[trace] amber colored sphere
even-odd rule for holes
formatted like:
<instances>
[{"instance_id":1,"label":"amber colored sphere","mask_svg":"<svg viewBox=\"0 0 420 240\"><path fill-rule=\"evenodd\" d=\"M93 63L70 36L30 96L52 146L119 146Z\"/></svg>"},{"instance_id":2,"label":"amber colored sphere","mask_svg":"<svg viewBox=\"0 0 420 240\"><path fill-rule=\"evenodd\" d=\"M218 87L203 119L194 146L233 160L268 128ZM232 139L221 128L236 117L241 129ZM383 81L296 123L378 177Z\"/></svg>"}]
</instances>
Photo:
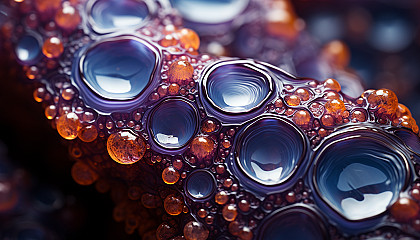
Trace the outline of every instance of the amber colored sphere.
<instances>
[{"instance_id":1,"label":"amber colored sphere","mask_svg":"<svg viewBox=\"0 0 420 240\"><path fill-rule=\"evenodd\" d=\"M228 204L223 207L222 213L223 217L225 220L230 222L235 220L237 216L238 212L235 204Z\"/></svg>"},{"instance_id":2,"label":"amber colored sphere","mask_svg":"<svg viewBox=\"0 0 420 240\"><path fill-rule=\"evenodd\" d=\"M294 95L298 96L301 100L301 101L305 101L309 100L311 95L310 96L310 92L306 89L302 88L300 88L295 91Z\"/></svg>"},{"instance_id":3,"label":"amber colored sphere","mask_svg":"<svg viewBox=\"0 0 420 240\"><path fill-rule=\"evenodd\" d=\"M179 172L172 166L169 166L164 169L162 173L162 177L163 181L167 184L173 184L177 182L179 180L180 176Z\"/></svg>"},{"instance_id":4,"label":"amber colored sphere","mask_svg":"<svg viewBox=\"0 0 420 240\"><path fill-rule=\"evenodd\" d=\"M62 41L57 37L51 37L47 39L44 42L42 49L43 54L48 58L56 58L60 57L64 50L64 47Z\"/></svg>"},{"instance_id":5,"label":"amber colored sphere","mask_svg":"<svg viewBox=\"0 0 420 240\"><path fill-rule=\"evenodd\" d=\"M121 130L123 131L116 132L112 134L108 137L107 144L107 149L109 154L112 159L118 163L123 164L132 164L140 160L143 156L146 150L146 146L143 139L135 135L129 130Z\"/></svg>"},{"instance_id":6,"label":"amber colored sphere","mask_svg":"<svg viewBox=\"0 0 420 240\"><path fill-rule=\"evenodd\" d=\"M229 197L225 191L220 191L222 192L218 192L215 196L215 202L218 204L222 205L226 203L229 199Z\"/></svg>"},{"instance_id":7,"label":"amber colored sphere","mask_svg":"<svg viewBox=\"0 0 420 240\"><path fill-rule=\"evenodd\" d=\"M50 105L45 108L44 113L47 119L51 120L56 116L57 112L56 106L54 105Z\"/></svg>"},{"instance_id":8,"label":"amber colored sphere","mask_svg":"<svg viewBox=\"0 0 420 240\"><path fill-rule=\"evenodd\" d=\"M81 126L78 116L75 113L71 112L60 117L57 122L57 130L60 135L64 138L68 140L72 140L76 138L77 138L79 129Z\"/></svg>"},{"instance_id":9,"label":"amber colored sphere","mask_svg":"<svg viewBox=\"0 0 420 240\"><path fill-rule=\"evenodd\" d=\"M290 106L298 106L300 104L301 100L299 96L295 95L289 95L291 96L286 96L285 98L285 102Z\"/></svg>"},{"instance_id":10,"label":"amber colored sphere","mask_svg":"<svg viewBox=\"0 0 420 240\"><path fill-rule=\"evenodd\" d=\"M186 28L184 28L177 31L176 32L177 35L180 43L183 48L188 49L192 48L194 50L198 50L198 49L200 45L200 40L198 34L194 31L190 29Z\"/></svg>"},{"instance_id":11,"label":"amber colored sphere","mask_svg":"<svg viewBox=\"0 0 420 240\"><path fill-rule=\"evenodd\" d=\"M335 79L329 78L324 81L324 87L331 90L338 92L341 91L341 86Z\"/></svg>"},{"instance_id":12,"label":"amber colored sphere","mask_svg":"<svg viewBox=\"0 0 420 240\"><path fill-rule=\"evenodd\" d=\"M345 105L343 101L339 99L333 99L328 101L327 101L325 105L325 109L326 109L328 113L336 115L341 113L345 111L346 109Z\"/></svg>"},{"instance_id":13,"label":"amber colored sphere","mask_svg":"<svg viewBox=\"0 0 420 240\"><path fill-rule=\"evenodd\" d=\"M208 133L214 132L216 130L217 126L215 122L216 121L210 120L212 119L208 119L204 121L201 128L202 131Z\"/></svg>"},{"instance_id":14,"label":"amber colored sphere","mask_svg":"<svg viewBox=\"0 0 420 240\"><path fill-rule=\"evenodd\" d=\"M403 197L401 198L400 198L391 206L390 211L391 214L397 221L402 222L406 222L413 219L417 216L418 216L420 209L419 205L413 200L410 198Z\"/></svg>"},{"instance_id":15,"label":"amber colored sphere","mask_svg":"<svg viewBox=\"0 0 420 240\"><path fill-rule=\"evenodd\" d=\"M205 136L199 136L195 138L194 138L191 143L191 153L197 157L197 158L202 159L209 157L213 153L215 145L214 141L210 138Z\"/></svg>"},{"instance_id":16,"label":"amber colored sphere","mask_svg":"<svg viewBox=\"0 0 420 240\"><path fill-rule=\"evenodd\" d=\"M164 208L167 213L174 216L181 214L183 210L184 205L182 199L172 194L166 197L164 201Z\"/></svg>"},{"instance_id":17,"label":"amber colored sphere","mask_svg":"<svg viewBox=\"0 0 420 240\"><path fill-rule=\"evenodd\" d=\"M321 53L324 58L330 63L336 67L339 68L344 68L349 64L350 60L350 51L347 45L343 42L338 40L334 40L326 44L323 48Z\"/></svg>"},{"instance_id":18,"label":"amber colored sphere","mask_svg":"<svg viewBox=\"0 0 420 240\"><path fill-rule=\"evenodd\" d=\"M168 75L170 82L181 84L186 81L192 79L193 74L194 70L192 66L188 61L184 60L178 60L173 62L170 66L168 71Z\"/></svg>"},{"instance_id":19,"label":"amber colored sphere","mask_svg":"<svg viewBox=\"0 0 420 240\"><path fill-rule=\"evenodd\" d=\"M378 113L380 114L393 115L396 113L398 106L398 101L397 97L393 91L386 89L380 89L371 93L368 97L368 101L372 108L377 108Z\"/></svg>"},{"instance_id":20,"label":"amber colored sphere","mask_svg":"<svg viewBox=\"0 0 420 240\"><path fill-rule=\"evenodd\" d=\"M93 125L88 124L90 125L85 125L79 129L78 134L79 139L83 141L84 142L90 142L94 141L97 137L98 136L98 132L97 128Z\"/></svg>"},{"instance_id":21,"label":"amber colored sphere","mask_svg":"<svg viewBox=\"0 0 420 240\"><path fill-rule=\"evenodd\" d=\"M63 5L56 13L55 17L55 21L59 27L63 29L68 31L72 31L76 29L79 25L81 21L81 18L79 13L77 9L69 4L63 4Z\"/></svg>"},{"instance_id":22,"label":"amber colored sphere","mask_svg":"<svg viewBox=\"0 0 420 240\"><path fill-rule=\"evenodd\" d=\"M297 125L302 126L308 126L308 125L310 122L311 118L311 114L306 110L300 110L296 112L293 117L293 120Z\"/></svg>"},{"instance_id":23,"label":"amber colored sphere","mask_svg":"<svg viewBox=\"0 0 420 240\"><path fill-rule=\"evenodd\" d=\"M91 167L85 163L78 161L72 166L71 173L71 174L73 178L78 184L83 185L90 185L95 182L98 178L99 177L97 173L91 169Z\"/></svg>"},{"instance_id":24,"label":"amber colored sphere","mask_svg":"<svg viewBox=\"0 0 420 240\"><path fill-rule=\"evenodd\" d=\"M59 8L61 4L61 0L35 0L35 5L37 9L40 13L44 13L48 11L53 11Z\"/></svg>"},{"instance_id":25,"label":"amber colored sphere","mask_svg":"<svg viewBox=\"0 0 420 240\"><path fill-rule=\"evenodd\" d=\"M189 221L184 227L183 231L185 239L190 240L203 240L208 238L209 232L202 223L195 221Z\"/></svg>"}]
</instances>

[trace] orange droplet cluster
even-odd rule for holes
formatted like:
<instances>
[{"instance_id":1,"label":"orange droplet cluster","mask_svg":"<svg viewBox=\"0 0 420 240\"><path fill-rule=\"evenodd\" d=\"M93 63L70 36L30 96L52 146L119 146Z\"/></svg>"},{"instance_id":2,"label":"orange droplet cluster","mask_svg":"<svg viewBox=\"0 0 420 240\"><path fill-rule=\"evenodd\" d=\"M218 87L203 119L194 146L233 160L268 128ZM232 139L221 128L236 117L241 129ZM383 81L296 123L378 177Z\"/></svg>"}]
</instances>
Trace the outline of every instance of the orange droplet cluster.
<instances>
[{"instance_id":1,"label":"orange droplet cluster","mask_svg":"<svg viewBox=\"0 0 420 240\"><path fill-rule=\"evenodd\" d=\"M51 37L47 39L44 42L42 49L43 54L48 58L56 58L60 57L64 50L64 47L62 41L57 37Z\"/></svg>"},{"instance_id":2,"label":"orange droplet cluster","mask_svg":"<svg viewBox=\"0 0 420 240\"><path fill-rule=\"evenodd\" d=\"M369 95L367 99L370 105L369 108L375 109L377 110L377 114L381 115L383 114L390 117L394 115L396 113L398 106L398 101L397 97L393 91L386 89L381 89L373 91L370 95Z\"/></svg>"},{"instance_id":3,"label":"orange droplet cluster","mask_svg":"<svg viewBox=\"0 0 420 240\"><path fill-rule=\"evenodd\" d=\"M128 130L122 130L124 131L119 131L112 134L108 137L107 144L107 149L109 154L112 159L118 163L123 164L132 164L140 160L143 156L146 150L146 146L144 140L134 134Z\"/></svg>"},{"instance_id":4,"label":"orange droplet cluster","mask_svg":"<svg viewBox=\"0 0 420 240\"><path fill-rule=\"evenodd\" d=\"M57 122L57 130L60 135L64 138L68 140L72 140L76 138L77 138L79 129L80 129L81 125L78 117L75 113L71 112L61 116L60 117Z\"/></svg>"},{"instance_id":5,"label":"orange droplet cluster","mask_svg":"<svg viewBox=\"0 0 420 240\"><path fill-rule=\"evenodd\" d=\"M162 173L162 177L163 181L167 184L175 184L179 179L180 175L178 171L172 166L169 166L164 169Z\"/></svg>"},{"instance_id":6,"label":"orange droplet cluster","mask_svg":"<svg viewBox=\"0 0 420 240\"><path fill-rule=\"evenodd\" d=\"M187 83L188 80L192 79L193 74L194 70L192 66L188 61L184 60L178 60L173 62L170 66L168 71L168 75L170 82L174 83L183 84Z\"/></svg>"},{"instance_id":7,"label":"orange droplet cluster","mask_svg":"<svg viewBox=\"0 0 420 240\"><path fill-rule=\"evenodd\" d=\"M215 145L214 141L210 138L206 136L198 136L193 139L191 143L191 153L199 159L204 159L210 157L214 151L215 147Z\"/></svg>"},{"instance_id":8,"label":"orange droplet cluster","mask_svg":"<svg viewBox=\"0 0 420 240\"><path fill-rule=\"evenodd\" d=\"M194 50L198 50L198 49L200 45L200 40L198 34L194 31L190 29L186 28L179 29L181 30L176 31L177 37L178 35L179 41L180 43L183 48L188 50L190 49Z\"/></svg>"}]
</instances>

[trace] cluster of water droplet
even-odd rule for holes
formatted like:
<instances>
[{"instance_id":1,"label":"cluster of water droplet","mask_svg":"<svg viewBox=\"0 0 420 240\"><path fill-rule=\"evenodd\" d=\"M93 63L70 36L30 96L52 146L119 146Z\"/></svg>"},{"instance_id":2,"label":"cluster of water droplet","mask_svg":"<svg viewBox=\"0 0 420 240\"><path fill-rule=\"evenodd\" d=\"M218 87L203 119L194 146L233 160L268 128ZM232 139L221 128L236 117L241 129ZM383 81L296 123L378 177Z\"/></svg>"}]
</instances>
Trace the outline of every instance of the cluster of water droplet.
<instances>
[{"instance_id":1,"label":"cluster of water droplet","mask_svg":"<svg viewBox=\"0 0 420 240\"><path fill-rule=\"evenodd\" d=\"M71 171L76 182L82 185L94 184L99 193L109 191L116 204L113 214L116 221L125 221L125 230L129 233L137 232L144 237L151 236L161 239L227 239L236 237L243 239L303 238L307 239L342 238L348 234L370 232L380 225L402 223L390 231L391 235L416 234L420 225L417 183L419 149L418 128L408 109L400 103L392 91L384 89L366 91L357 99L344 94L339 83L333 79L323 80L299 79L267 63L197 54L200 42L196 33L179 25L179 18L161 1L69 1L26 0L16 4L16 21L3 24L4 34L11 34L16 58L37 87L33 98L45 105L45 115L63 138L70 140L70 154L76 161ZM379 230L367 235L387 235L387 230ZM303 232L300 227L303 221L307 227Z\"/></svg>"}]
</instances>

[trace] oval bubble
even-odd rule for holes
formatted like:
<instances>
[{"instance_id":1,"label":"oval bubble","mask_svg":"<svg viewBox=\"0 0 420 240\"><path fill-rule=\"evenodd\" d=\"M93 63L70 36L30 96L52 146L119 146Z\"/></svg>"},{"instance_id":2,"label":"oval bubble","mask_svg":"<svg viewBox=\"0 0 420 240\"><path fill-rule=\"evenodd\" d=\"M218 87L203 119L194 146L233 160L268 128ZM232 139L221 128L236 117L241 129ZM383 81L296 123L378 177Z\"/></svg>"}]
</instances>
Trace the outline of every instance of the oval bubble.
<instances>
[{"instance_id":1,"label":"oval bubble","mask_svg":"<svg viewBox=\"0 0 420 240\"><path fill-rule=\"evenodd\" d=\"M392 202L394 202L405 185L407 180L407 174L408 170L403 156L393 147L391 142L386 143L384 139L361 135L354 133L344 137L340 135L332 139L332 143L321 149L319 154L315 161L315 166L313 179L315 187L318 193L328 205L346 219L353 221L366 219L377 216L385 211Z\"/></svg>"},{"instance_id":2,"label":"oval bubble","mask_svg":"<svg viewBox=\"0 0 420 240\"><path fill-rule=\"evenodd\" d=\"M248 64L238 64L232 63L230 64L224 64L215 66L205 79L203 84L205 89L204 92L207 95L208 99L215 107L224 112L231 113L240 113L249 112L260 107L270 95L272 91L272 84L270 76Z\"/></svg>"},{"instance_id":3,"label":"oval bubble","mask_svg":"<svg viewBox=\"0 0 420 240\"><path fill-rule=\"evenodd\" d=\"M186 184L186 189L189 195L196 199L205 199L209 197L214 191L215 187L215 181L213 176L208 172L199 170L192 173L189 177Z\"/></svg>"},{"instance_id":4,"label":"oval bubble","mask_svg":"<svg viewBox=\"0 0 420 240\"><path fill-rule=\"evenodd\" d=\"M250 178L264 185L275 185L286 181L294 172L305 155L306 147L306 142L304 136L298 129L287 122L276 118L263 118L247 127L240 135L236 150L237 158L237 162L243 171Z\"/></svg>"},{"instance_id":5,"label":"oval bubble","mask_svg":"<svg viewBox=\"0 0 420 240\"><path fill-rule=\"evenodd\" d=\"M208 24L214 24L226 22L231 21L245 10L249 3L249 0L184 0L171 0L171 4L179 11L184 18L192 22Z\"/></svg>"},{"instance_id":6,"label":"oval bubble","mask_svg":"<svg viewBox=\"0 0 420 240\"><path fill-rule=\"evenodd\" d=\"M120 30L125 28L138 27L142 26L149 15L149 10L148 6L144 1L134 0L100 0L94 2L91 6L89 10L89 19L92 25L97 31L102 32L109 32L115 30Z\"/></svg>"},{"instance_id":7,"label":"oval bubble","mask_svg":"<svg viewBox=\"0 0 420 240\"><path fill-rule=\"evenodd\" d=\"M156 107L152 112L150 116L150 130L155 141L162 147L171 149L183 147L189 142L196 132L198 123L198 116L194 107L185 101L181 100L172 99L163 102Z\"/></svg>"},{"instance_id":8,"label":"oval bubble","mask_svg":"<svg viewBox=\"0 0 420 240\"><path fill-rule=\"evenodd\" d=\"M323 221L311 210L309 208L301 206L295 206L275 213L264 222L259 231L258 239L265 240L270 240L274 239L279 240L288 240L292 239L307 240L317 240L328 239L328 236L326 232L325 227L321 225Z\"/></svg>"},{"instance_id":9,"label":"oval bubble","mask_svg":"<svg viewBox=\"0 0 420 240\"><path fill-rule=\"evenodd\" d=\"M41 50L41 45L38 39L35 37L31 35L25 35L19 40L15 49L15 53L19 61L20 61L24 63L28 63L28 64L33 62L40 56Z\"/></svg>"},{"instance_id":10,"label":"oval bubble","mask_svg":"<svg viewBox=\"0 0 420 240\"><path fill-rule=\"evenodd\" d=\"M80 61L80 73L84 83L88 85L93 92L106 99L115 100L126 100L136 98L149 85L156 66L157 57L155 52L141 40L134 37L121 37L103 41L93 45L87 51Z\"/></svg>"}]
</instances>

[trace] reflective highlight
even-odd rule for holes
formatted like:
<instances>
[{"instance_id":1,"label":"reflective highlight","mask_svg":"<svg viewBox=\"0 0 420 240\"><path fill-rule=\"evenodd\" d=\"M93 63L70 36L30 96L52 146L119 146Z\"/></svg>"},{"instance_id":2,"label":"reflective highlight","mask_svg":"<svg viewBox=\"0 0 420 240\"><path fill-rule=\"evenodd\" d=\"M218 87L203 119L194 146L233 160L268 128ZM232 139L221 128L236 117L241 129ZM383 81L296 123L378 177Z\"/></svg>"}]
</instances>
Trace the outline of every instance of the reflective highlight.
<instances>
[{"instance_id":1,"label":"reflective highlight","mask_svg":"<svg viewBox=\"0 0 420 240\"><path fill-rule=\"evenodd\" d=\"M15 49L15 53L20 62L26 63L30 63L36 60L40 55L41 51L41 47L40 43L37 38L31 35L25 35L19 40Z\"/></svg>"}]
</instances>

